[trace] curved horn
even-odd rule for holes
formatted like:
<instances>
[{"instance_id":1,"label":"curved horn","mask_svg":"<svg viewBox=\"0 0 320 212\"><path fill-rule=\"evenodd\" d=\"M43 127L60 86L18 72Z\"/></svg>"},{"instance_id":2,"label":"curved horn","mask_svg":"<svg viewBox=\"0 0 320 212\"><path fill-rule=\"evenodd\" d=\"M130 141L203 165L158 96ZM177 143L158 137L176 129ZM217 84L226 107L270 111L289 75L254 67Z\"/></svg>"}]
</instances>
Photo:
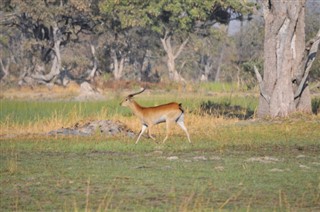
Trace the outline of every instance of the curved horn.
<instances>
[{"instance_id":1,"label":"curved horn","mask_svg":"<svg viewBox=\"0 0 320 212\"><path fill-rule=\"evenodd\" d=\"M142 88L142 90L138 92L131 94L128 95L128 97L132 98L132 97L141 93L145 91L145 88Z\"/></svg>"}]
</instances>

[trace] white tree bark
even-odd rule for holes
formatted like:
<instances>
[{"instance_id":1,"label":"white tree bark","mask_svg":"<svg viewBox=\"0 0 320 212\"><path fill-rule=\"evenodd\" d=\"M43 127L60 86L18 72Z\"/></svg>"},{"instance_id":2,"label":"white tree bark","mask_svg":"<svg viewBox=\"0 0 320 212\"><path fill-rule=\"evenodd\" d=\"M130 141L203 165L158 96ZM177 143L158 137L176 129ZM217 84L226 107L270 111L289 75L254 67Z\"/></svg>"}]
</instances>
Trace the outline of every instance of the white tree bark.
<instances>
[{"instance_id":1,"label":"white tree bark","mask_svg":"<svg viewBox=\"0 0 320 212\"><path fill-rule=\"evenodd\" d=\"M171 35L169 35L169 32L166 32L164 38L161 38L161 42L165 51L167 55L167 64L169 75L169 79L173 81L179 82L180 81L184 81L184 80L180 74L177 71L175 67L175 61L177 58L181 53L188 42L189 41L189 37L181 44L176 52L175 53L173 47L172 49L171 40Z\"/></svg>"},{"instance_id":2,"label":"white tree bark","mask_svg":"<svg viewBox=\"0 0 320 212\"><path fill-rule=\"evenodd\" d=\"M9 75L10 59L8 59L5 65L2 58L0 58L0 66L3 72L3 75L0 80L3 81L9 76Z\"/></svg>"},{"instance_id":3,"label":"white tree bark","mask_svg":"<svg viewBox=\"0 0 320 212\"><path fill-rule=\"evenodd\" d=\"M53 36L54 44L53 48L54 56L50 72L47 74L43 75L43 74L38 72L32 75L32 78L39 81L43 81L45 83L49 83L55 80L56 77L60 74L61 66L61 62L60 45L62 41L59 35L59 29L57 25L56 24L53 28Z\"/></svg>"},{"instance_id":4,"label":"white tree bark","mask_svg":"<svg viewBox=\"0 0 320 212\"><path fill-rule=\"evenodd\" d=\"M124 58L122 57L119 59L114 51L112 53L113 64L114 68L113 72L115 80L120 80L122 78L124 65Z\"/></svg>"},{"instance_id":5,"label":"white tree bark","mask_svg":"<svg viewBox=\"0 0 320 212\"><path fill-rule=\"evenodd\" d=\"M98 61L95 53L95 46L92 44L90 44L90 47L93 59L93 65L92 69L91 69L89 74L86 78L86 80L92 80L94 77L96 73L98 65Z\"/></svg>"}]
</instances>

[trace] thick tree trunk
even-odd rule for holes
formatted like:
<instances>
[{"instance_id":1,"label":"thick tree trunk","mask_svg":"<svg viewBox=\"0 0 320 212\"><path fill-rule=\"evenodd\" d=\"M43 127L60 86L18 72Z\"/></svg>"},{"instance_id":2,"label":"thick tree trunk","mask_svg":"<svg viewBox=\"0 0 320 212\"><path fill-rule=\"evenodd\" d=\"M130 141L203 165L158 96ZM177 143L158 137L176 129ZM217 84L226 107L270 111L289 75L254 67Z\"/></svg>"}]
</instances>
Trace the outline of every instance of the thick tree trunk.
<instances>
[{"instance_id":1,"label":"thick tree trunk","mask_svg":"<svg viewBox=\"0 0 320 212\"><path fill-rule=\"evenodd\" d=\"M180 55L183 49L187 43L189 39L188 37L180 46L176 53L174 51L171 45L171 35L167 32L164 37L165 38L161 38L161 42L165 51L167 55L167 64L169 75L169 79L176 82L183 81L185 81L184 80L180 74L177 71L175 67L175 62L176 58Z\"/></svg>"},{"instance_id":2,"label":"thick tree trunk","mask_svg":"<svg viewBox=\"0 0 320 212\"><path fill-rule=\"evenodd\" d=\"M61 68L61 62L60 45L62 41L59 35L59 28L56 26L54 26L53 29L53 34L54 44L53 48L54 56L50 72L49 73L44 75L43 73L38 72L32 75L31 77L35 80L41 83L49 83L53 81L55 81L56 77L60 74Z\"/></svg>"},{"instance_id":3,"label":"thick tree trunk","mask_svg":"<svg viewBox=\"0 0 320 212\"><path fill-rule=\"evenodd\" d=\"M305 41L304 21L305 17L305 0L290 1L284 0L264 0L263 8L264 12L265 26L264 57L264 69L263 80L258 71L256 71L259 81L261 96L259 101L259 105L257 113L258 117L283 117L297 111L311 112L311 102L309 89L306 82L302 80L306 70L304 65ZM303 82L303 90L297 95L298 86Z\"/></svg>"}]
</instances>

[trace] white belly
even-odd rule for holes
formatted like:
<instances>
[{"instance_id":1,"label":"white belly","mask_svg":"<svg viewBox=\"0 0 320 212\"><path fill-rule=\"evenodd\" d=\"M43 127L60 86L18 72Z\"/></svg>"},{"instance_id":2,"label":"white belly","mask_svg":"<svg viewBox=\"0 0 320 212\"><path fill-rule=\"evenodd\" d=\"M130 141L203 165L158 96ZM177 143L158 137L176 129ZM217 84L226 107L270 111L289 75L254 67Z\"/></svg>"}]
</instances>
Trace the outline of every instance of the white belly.
<instances>
[{"instance_id":1,"label":"white belly","mask_svg":"<svg viewBox=\"0 0 320 212\"><path fill-rule=\"evenodd\" d=\"M162 123L166 121L166 117L164 116L159 117L156 121L155 120L153 124L157 124Z\"/></svg>"}]
</instances>

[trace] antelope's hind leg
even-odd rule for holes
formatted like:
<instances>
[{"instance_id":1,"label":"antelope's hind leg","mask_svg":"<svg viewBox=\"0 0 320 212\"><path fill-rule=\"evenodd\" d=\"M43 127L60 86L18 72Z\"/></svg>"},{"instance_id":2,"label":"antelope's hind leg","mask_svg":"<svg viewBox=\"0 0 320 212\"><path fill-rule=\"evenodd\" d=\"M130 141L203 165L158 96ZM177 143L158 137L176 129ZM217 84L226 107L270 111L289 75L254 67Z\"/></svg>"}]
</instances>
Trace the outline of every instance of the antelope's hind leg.
<instances>
[{"instance_id":1,"label":"antelope's hind leg","mask_svg":"<svg viewBox=\"0 0 320 212\"><path fill-rule=\"evenodd\" d=\"M166 135L162 143L166 143L164 142L168 139L170 128L170 121L168 120L166 120Z\"/></svg>"},{"instance_id":2,"label":"antelope's hind leg","mask_svg":"<svg viewBox=\"0 0 320 212\"><path fill-rule=\"evenodd\" d=\"M191 143L190 137L186 127L185 128L184 119L184 115L182 112L182 114L178 119L176 122L186 134L188 139L189 143Z\"/></svg>"}]
</instances>

